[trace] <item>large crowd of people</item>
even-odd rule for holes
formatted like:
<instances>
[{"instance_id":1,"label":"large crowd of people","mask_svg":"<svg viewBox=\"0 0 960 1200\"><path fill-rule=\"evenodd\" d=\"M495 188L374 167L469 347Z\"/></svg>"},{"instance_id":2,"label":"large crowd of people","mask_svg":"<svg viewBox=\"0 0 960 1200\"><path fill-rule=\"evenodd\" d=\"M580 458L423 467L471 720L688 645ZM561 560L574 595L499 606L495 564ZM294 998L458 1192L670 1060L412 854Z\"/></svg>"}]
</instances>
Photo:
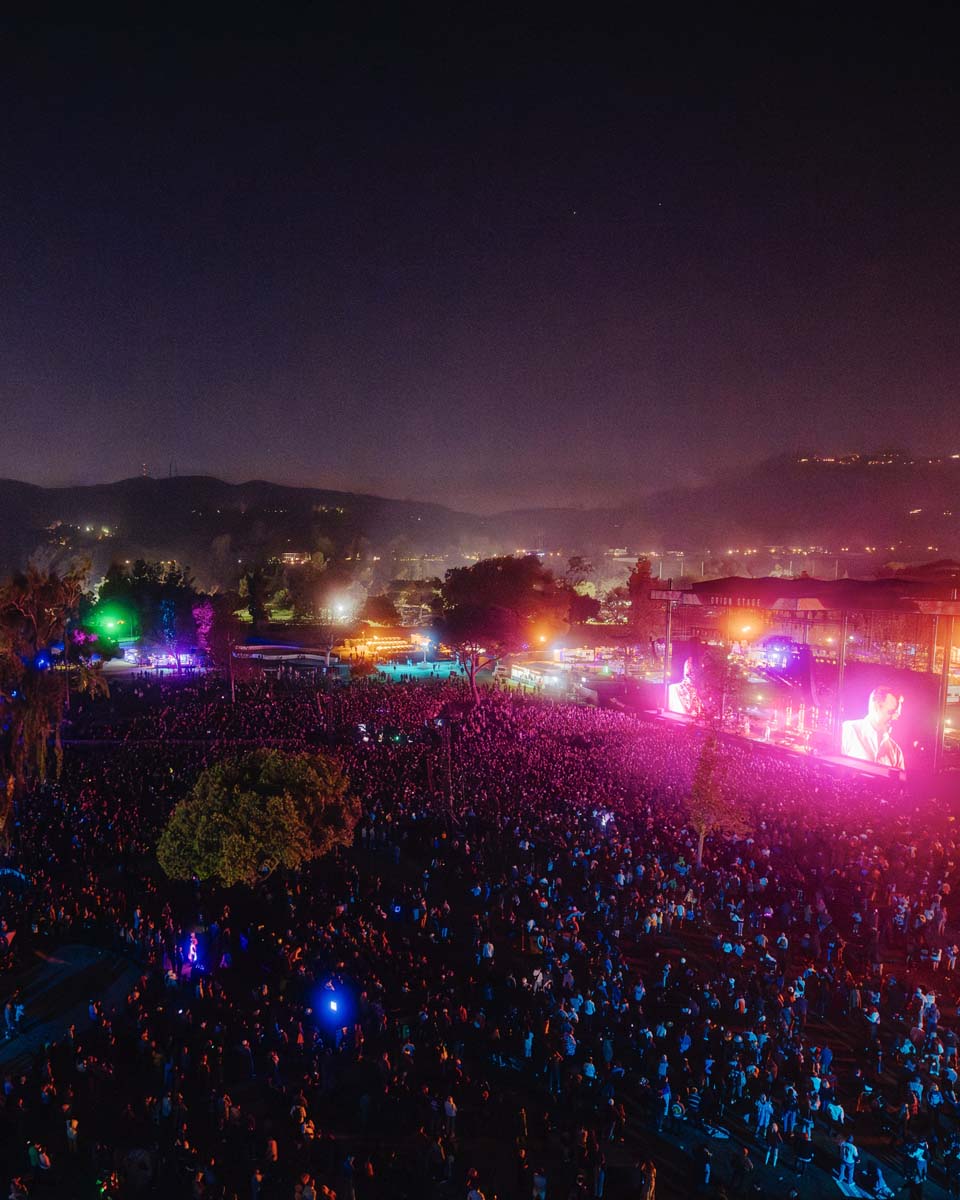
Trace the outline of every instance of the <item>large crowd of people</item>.
<instances>
[{"instance_id":1,"label":"large crowd of people","mask_svg":"<svg viewBox=\"0 0 960 1200\"><path fill-rule=\"evenodd\" d=\"M247 1200L375 1200L407 1196L595 1200L682 1195L812 1195L815 1179L855 1182L870 1196L935 1187L960 1197L957 1070L956 826L942 804L914 799L897 785L729 738L709 747L715 797L700 864L697 813L689 798L709 744L703 730L491 689L475 707L458 681L427 683L265 681L240 685L235 703L218 680L122 683L109 699L74 701L60 780L37 785L18 805L0 918L7 984L0 1152L12 1196L144 1195ZM252 744L330 753L340 758L363 809L353 848L247 892L167 882L153 856L159 829L205 765ZM137 981L121 1004L91 997L85 1015L24 1060L16 1045L30 1033L31 999L16 984L30 957L76 941L102 947L135 964Z\"/></svg>"}]
</instances>

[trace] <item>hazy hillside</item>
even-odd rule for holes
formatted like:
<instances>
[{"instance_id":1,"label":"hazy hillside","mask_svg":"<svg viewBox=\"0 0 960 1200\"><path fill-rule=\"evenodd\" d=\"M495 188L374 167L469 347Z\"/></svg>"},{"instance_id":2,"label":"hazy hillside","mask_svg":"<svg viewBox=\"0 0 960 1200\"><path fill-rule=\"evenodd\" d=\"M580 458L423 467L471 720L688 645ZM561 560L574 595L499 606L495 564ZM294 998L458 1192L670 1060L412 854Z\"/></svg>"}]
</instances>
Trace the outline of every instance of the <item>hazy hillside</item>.
<instances>
[{"instance_id":1,"label":"hazy hillside","mask_svg":"<svg viewBox=\"0 0 960 1200\"><path fill-rule=\"evenodd\" d=\"M686 530L703 545L714 545L731 539L759 544L827 545L832 548L906 545L924 553L929 544L952 553L960 543L960 461L875 464L804 461L786 456L761 463L750 471L729 475L700 489L679 489L658 494L632 514L649 528L664 530L673 539L682 538Z\"/></svg>"},{"instance_id":2,"label":"hazy hillside","mask_svg":"<svg viewBox=\"0 0 960 1200\"><path fill-rule=\"evenodd\" d=\"M463 537L482 540L483 524L479 519L434 505L382 499L373 496L314 489L292 488L260 481L234 485L209 477L179 477L163 479L136 478L98 486L45 489L13 481L0 481L0 560L7 570L39 546L65 540L93 556L98 567L115 557L177 558L202 575L220 575L229 564L294 551L349 553L374 548L421 555L435 548L458 549Z\"/></svg>"},{"instance_id":3,"label":"hazy hillside","mask_svg":"<svg viewBox=\"0 0 960 1200\"><path fill-rule=\"evenodd\" d=\"M659 491L635 504L616 509L534 509L481 518L435 505L319 489L293 488L261 481L232 485L211 477L137 478L98 486L49 489L14 481L0 481L0 570L18 565L41 544L67 544L90 553L100 570L114 557L178 558L210 582L236 569L237 559L248 561L293 550L394 555L413 561L417 556L486 554L539 546L592 554L614 546L720 552L729 546L820 545L833 550L894 547L893 557L925 557L932 546L942 555L960 552L960 459L938 462L840 463L782 457L700 487Z\"/></svg>"},{"instance_id":4,"label":"hazy hillside","mask_svg":"<svg viewBox=\"0 0 960 1200\"><path fill-rule=\"evenodd\" d=\"M960 460L877 465L821 462L784 456L726 475L700 487L662 490L623 508L596 510L555 509L505 514L499 519L528 544L538 532L546 542L568 544L575 539L608 545L719 551L729 547L776 545L822 545L838 551L844 546L862 550L864 546L897 547L897 552L926 555L928 545L954 555L960 548Z\"/></svg>"}]
</instances>

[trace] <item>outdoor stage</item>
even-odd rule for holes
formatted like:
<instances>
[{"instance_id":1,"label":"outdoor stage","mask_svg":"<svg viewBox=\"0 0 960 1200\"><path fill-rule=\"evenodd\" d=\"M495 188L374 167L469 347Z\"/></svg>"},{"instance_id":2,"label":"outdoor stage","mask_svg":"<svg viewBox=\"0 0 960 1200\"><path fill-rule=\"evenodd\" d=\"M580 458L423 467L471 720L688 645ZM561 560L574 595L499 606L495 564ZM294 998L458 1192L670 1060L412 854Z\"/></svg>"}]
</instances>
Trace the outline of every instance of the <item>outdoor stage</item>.
<instances>
[{"instance_id":1,"label":"outdoor stage","mask_svg":"<svg viewBox=\"0 0 960 1200\"><path fill-rule=\"evenodd\" d=\"M919 778L929 780L929 773L903 772L893 770L860 760L832 754L821 754L758 738L749 737L732 731L724 730L718 734L724 741L743 744L752 750L775 755L786 760L793 759L810 760L846 773L854 773L876 780L885 780L898 787L912 785ZM706 726L687 716L666 711L661 711L650 715L653 719L666 724L706 730Z\"/></svg>"}]
</instances>

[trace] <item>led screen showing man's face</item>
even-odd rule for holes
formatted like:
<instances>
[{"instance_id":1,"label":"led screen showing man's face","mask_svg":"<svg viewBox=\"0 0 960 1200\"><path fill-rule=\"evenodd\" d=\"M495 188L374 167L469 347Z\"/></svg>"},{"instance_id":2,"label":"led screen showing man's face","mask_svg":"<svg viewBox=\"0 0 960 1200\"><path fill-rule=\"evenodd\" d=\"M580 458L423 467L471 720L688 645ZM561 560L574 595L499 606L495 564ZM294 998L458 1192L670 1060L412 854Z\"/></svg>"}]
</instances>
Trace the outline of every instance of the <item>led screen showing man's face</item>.
<instances>
[{"instance_id":1,"label":"led screen showing man's face","mask_svg":"<svg viewBox=\"0 0 960 1200\"><path fill-rule=\"evenodd\" d=\"M904 770L906 765L902 749L893 736L893 730L903 711L903 696L889 686L881 684L873 688L867 700L867 711L864 717L843 722L841 751L843 755L898 770Z\"/></svg>"},{"instance_id":2,"label":"led screen showing man's face","mask_svg":"<svg viewBox=\"0 0 960 1200\"><path fill-rule=\"evenodd\" d=\"M691 717L701 716L703 707L695 681L693 660L689 657L684 660L682 678L677 682L670 684L668 688L668 709L672 712Z\"/></svg>"},{"instance_id":3,"label":"led screen showing man's face","mask_svg":"<svg viewBox=\"0 0 960 1200\"><path fill-rule=\"evenodd\" d=\"M893 667L884 664L855 661L846 665L841 697L841 754L888 769L923 773L933 766L939 719L938 703L939 679L931 673Z\"/></svg>"}]
</instances>

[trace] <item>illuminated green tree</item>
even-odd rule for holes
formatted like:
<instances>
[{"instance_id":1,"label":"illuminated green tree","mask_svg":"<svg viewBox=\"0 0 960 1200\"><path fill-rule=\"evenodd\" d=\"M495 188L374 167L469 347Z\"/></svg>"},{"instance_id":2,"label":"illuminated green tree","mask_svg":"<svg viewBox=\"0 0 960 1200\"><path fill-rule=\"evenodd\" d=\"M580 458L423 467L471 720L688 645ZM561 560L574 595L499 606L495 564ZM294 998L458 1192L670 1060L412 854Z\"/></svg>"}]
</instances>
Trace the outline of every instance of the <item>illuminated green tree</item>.
<instances>
[{"instance_id":1,"label":"illuminated green tree","mask_svg":"<svg viewBox=\"0 0 960 1200\"><path fill-rule=\"evenodd\" d=\"M293 755L274 750L260 750L225 761L202 772L190 796L175 807L157 846L157 859L169 878L211 880L228 887L239 883L253 887L279 868L293 870L341 845L350 845L360 812L358 800L347 795L348 781L335 761L322 755L301 754Z\"/></svg>"}]
</instances>

